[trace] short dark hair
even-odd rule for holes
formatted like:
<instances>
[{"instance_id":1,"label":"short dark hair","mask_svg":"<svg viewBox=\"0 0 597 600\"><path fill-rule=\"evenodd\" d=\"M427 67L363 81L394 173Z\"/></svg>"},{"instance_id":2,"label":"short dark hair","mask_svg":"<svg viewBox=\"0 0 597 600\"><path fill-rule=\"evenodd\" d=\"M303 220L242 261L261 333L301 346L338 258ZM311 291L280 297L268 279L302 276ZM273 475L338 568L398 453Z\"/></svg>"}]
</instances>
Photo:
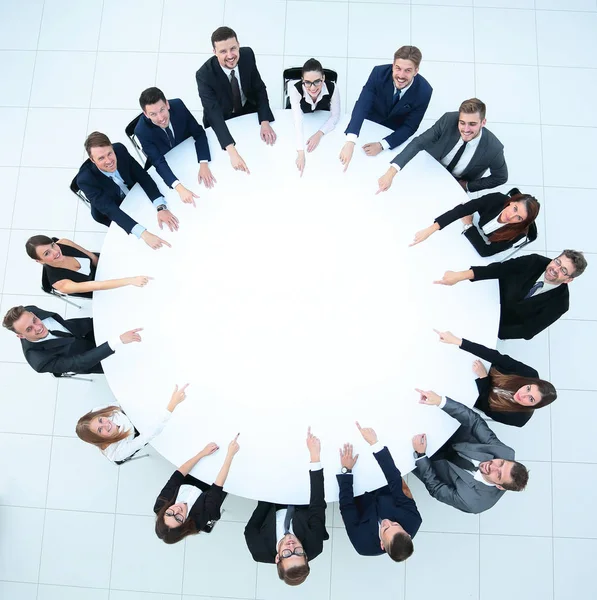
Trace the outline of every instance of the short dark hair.
<instances>
[{"instance_id":1,"label":"short dark hair","mask_svg":"<svg viewBox=\"0 0 597 600\"><path fill-rule=\"evenodd\" d=\"M3 326L7 329L15 333L14 324L26 311L25 307L21 305L12 308L8 310L4 317L3 322Z\"/></svg>"},{"instance_id":2,"label":"short dark hair","mask_svg":"<svg viewBox=\"0 0 597 600\"><path fill-rule=\"evenodd\" d=\"M481 120L484 120L486 116L486 105L482 101L477 98L472 98L462 102L459 108L459 113L470 114L479 113Z\"/></svg>"},{"instance_id":3,"label":"short dark hair","mask_svg":"<svg viewBox=\"0 0 597 600\"><path fill-rule=\"evenodd\" d=\"M297 586L303 583L306 579L310 572L310 568L307 557L305 555L305 561L304 565L292 566L285 570L281 560L276 564L279 578L284 581L288 585L293 586Z\"/></svg>"},{"instance_id":4,"label":"short dark hair","mask_svg":"<svg viewBox=\"0 0 597 600\"><path fill-rule=\"evenodd\" d=\"M572 278L575 278L581 275L585 270L587 266L587 262L582 252L568 249L565 249L561 254L570 260L573 264L575 269L573 274L568 275Z\"/></svg>"},{"instance_id":5,"label":"short dark hair","mask_svg":"<svg viewBox=\"0 0 597 600\"><path fill-rule=\"evenodd\" d=\"M150 87L142 92L139 98L139 103L142 110L145 111L145 107L148 105L155 104L161 100L165 102L167 101L165 95L159 88L155 87Z\"/></svg>"},{"instance_id":6,"label":"short dark hair","mask_svg":"<svg viewBox=\"0 0 597 600\"><path fill-rule=\"evenodd\" d=\"M528 482L529 473L526 467L519 462L513 461L513 465L511 471L511 482L505 482L501 484L504 489L511 491L523 491Z\"/></svg>"},{"instance_id":7,"label":"short dark hair","mask_svg":"<svg viewBox=\"0 0 597 600\"><path fill-rule=\"evenodd\" d=\"M405 532L398 532L393 537L388 548L386 546L386 552L394 562L402 562L411 556L414 551L414 547L411 536Z\"/></svg>"},{"instance_id":8,"label":"short dark hair","mask_svg":"<svg viewBox=\"0 0 597 600\"><path fill-rule=\"evenodd\" d=\"M409 60L414 63L415 67L418 68L422 59L422 53L417 47L413 46L401 46L394 54L394 62L398 59Z\"/></svg>"},{"instance_id":9,"label":"short dark hair","mask_svg":"<svg viewBox=\"0 0 597 600\"><path fill-rule=\"evenodd\" d=\"M53 239L45 235L36 235L29 238L26 243L25 247L27 253L29 257L35 260L39 260L39 257L37 253L37 247L39 246L52 244L54 241Z\"/></svg>"},{"instance_id":10,"label":"short dark hair","mask_svg":"<svg viewBox=\"0 0 597 600\"><path fill-rule=\"evenodd\" d=\"M106 134L96 131L89 134L85 141L84 146L88 156L91 156L91 149L97 147L104 147L113 146L110 140Z\"/></svg>"},{"instance_id":11,"label":"short dark hair","mask_svg":"<svg viewBox=\"0 0 597 600\"><path fill-rule=\"evenodd\" d=\"M215 43L223 41L234 38L238 41L237 33L232 29L226 26L223 26L218 28L212 33L211 38L212 47L215 48Z\"/></svg>"},{"instance_id":12,"label":"short dark hair","mask_svg":"<svg viewBox=\"0 0 597 600\"><path fill-rule=\"evenodd\" d=\"M302 68L302 75L304 76L305 73L311 71L315 71L319 72L323 74L323 68L321 64L318 60L314 58L309 58L304 64Z\"/></svg>"}]
</instances>

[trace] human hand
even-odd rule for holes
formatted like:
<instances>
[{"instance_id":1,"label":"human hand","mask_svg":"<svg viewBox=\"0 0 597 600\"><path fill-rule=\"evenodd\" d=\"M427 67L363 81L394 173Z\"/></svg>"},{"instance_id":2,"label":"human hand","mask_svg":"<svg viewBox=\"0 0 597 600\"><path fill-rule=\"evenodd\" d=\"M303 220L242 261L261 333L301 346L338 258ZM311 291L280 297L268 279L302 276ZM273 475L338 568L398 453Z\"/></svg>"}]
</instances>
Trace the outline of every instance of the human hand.
<instances>
[{"instance_id":1,"label":"human hand","mask_svg":"<svg viewBox=\"0 0 597 600\"><path fill-rule=\"evenodd\" d=\"M171 247L171 244L146 230L141 234L141 239L143 239L148 246L155 250L156 249L160 248L165 245L166 246Z\"/></svg>"},{"instance_id":2,"label":"human hand","mask_svg":"<svg viewBox=\"0 0 597 600\"><path fill-rule=\"evenodd\" d=\"M420 231L415 234L414 241L408 246L413 246L422 242L432 235L434 232L438 230L437 223L434 224Z\"/></svg>"},{"instance_id":3,"label":"human hand","mask_svg":"<svg viewBox=\"0 0 597 600\"><path fill-rule=\"evenodd\" d=\"M447 331L442 332L436 329L433 329L434 332L438 334L440 342L448 344L451 344L459 346L462 344L462 338L458 338L453 334L451 332Z\"/></svg>"},{"instance_id":4,"label":"human hand","mask_svg":"<svg viewBox=\"0 0 597 600\"><path fill-rule=\"evenodd\" d=\"M434 281L433 283L436 284L451 286L463 280L462 273L463 272L446 271L443 276L442 279Z\"/></svg>"},{"instance_id":5,"label":"human hand","mask_svg":"<svg viewBox=\"0 0 597 600\"><path fill-rule=\"evenodd\" d=\"M340 454L341 466L352 470L357 461L359 454L353 456L353 448L352 444L346 443L343 447L339 449Z\"/></svg>"},{"instance_id":6,"label":"human hand","mask_svg":"<svg viewBox=\"0 0 597 600\"><path fill-rule=\"evenodd\" d=\"M165 223L169 228L171 232L178 230L179 224L178 219L167 209L165 209L157 212L157 218L160 228L162 230Z\"/></svg>"},{"instance_id":7,"label":"human hand","mask_svg":"<svg viewBox=\"0 0 597 600\"><path fill-rule=\"evenodd\" d=\"M355 144L352 142L345 142L343 147L339 156L341 162L344 166L344 172L346 171L351 161L353 155Z\"/></svg>"},{"instance_id":8,"label":"human hand","mask_svg":"<svg viewBox=\"0 0 597 600\"><path fill-rule=\"evenodd\" d=\"M240 448L238 443L237 440L240 434L239 432L235 437L229 444L227 454L228 457L232 457L238 452Z\"/></svg>"},{"instance_id":9,"label":"human hand","mask_svg":"<svg viewBox=\"0 0 597 600\"><path fill-rule=\"evenodd\" d=\"M461 221L463 224L464 225L472 225L473 223L473 216L471 215L466 215L468 216L461 217Z\"/></svg>"},{"instance_id":10,"label":"human hand","mask_svg":"<svg viewBox=\"0 0 597 600\"><path fill-rule=\"evenodd\" d=\"M441 397L436 393L432 391L426 391L416 388L415 389L420 395L419 403L427 405L438 406L441 402Z\"/></svg>"},{"instance_id":11,"label":"human hand","mask_svg":"<svg viewBox=\"0 0 597 600\"><path fill-rule=\"evenodd\" d=\"M149 281L154 279L153 277L145 276L137 276L128 278L129 280L129 285L132 285L138 287L143 287L149 283Z\"/></svg>"},{"instance_id":12,"label":"human hand","mask_svg":"<svg viewBox=\"0 0 597 600\"><path fill-rule=\"evenodd\" d=\"M167 408L171 413L177 405L186 399L186 389L189 384L187 383L179 389L178 385L176 385Z\"/></svg>"},{"instance_id":13,"label":"human hand","mask_svg":"<svg viewBox=\"0 0 597 600\"><path fill-rule=\"evenodd\" d=\"M123 344L128 344L132 342L142 342L141 337L138 332L143 330L143 328L138 328L126 332L119 336Z\"/></svg>"},{"instance_id":14,"label":"human hand","mask_svg":"<svg viewBox=\"0 0 597 600\"><path fill-rule=\"evenodd\" d=\"M418 453L425 454L427 449L427 441L426 434L418 434L413 437L412 440L413 449Z\"/></svg>"},{"instance_id":15,"label":"human hand","mask_svg":"<svg viewBox=\"0 0 597 600\"><path fill-rule=\"evenodd\" d=\"M475 360L473 363L472 369L479 379L487 378L488 374L487 370L483 364L480 360Z\"/></svg>"},{"instance_id":16,"label":"human hand","mask_svg":"<svg viewBox=\"0 0 597 600\"><path fill-rule=\"evenodd\" d=\"M268 121L262 121L260 131L260 136L263 141L268 145L272 145L273 146L277 138L276 134L271 126Z\"/></svg>"},{"instance_id":17,"label":"human hand","mask_svg":"<svg viewBox=\"0 0 597 600\"><path fill-rule=\"evenodd\" d=\"M234 151L230 156L231 164L234 170L246 172L248 174L250 174L249 168L247 166L245 162L240 155L235 149Z\"/></svg>"},{"instance_id":18,"label":"human hand","mask_svg":"<svg viewBox=\"0 0 597 600\"><path fill-rule=\"evenodd\" d=\"M300 173L301 178L302 177L305 165L305 154L303 150L297 152L297 157L295 163Z\"/></svg>"},{"instance_id":19,"label":"human hand","mask_svg":"<svg viewBox=\"0 0 597 600\"><path fill-rule=\"evenodd\" d=\"M356 425L364 439L371 445L374 445L378 440L377 435L373 428L362 428L357 420Z\"/></svg>"},{"instance_id":20,"label":"human hand","mask_svg":"<svg viewBox=\"0 0 597 600\"><path fill-rule=\"evenodd\" d=\"M319 462L320 460L321 443L318 437L314 436L311 432L311 428L309 425L307 433L307 438L306 442L309 450L311 462Z\"/></svg>"},{"instance_id":21,"label":"human hand","mask_svg":"<svg viewBox=\"0 0 597 600\"><path fill-rule=\"evenodd\" d=\"M210 169L208 163L200 163L198 175L198 180L199 184L203 183L206 188L212 189L217 182Z\"/></svg>"},{"instance_id":22,"label":"human hand","mask_svg":"<svg viewBox=\"0 0 597 600\"><path fill-rule=\"evenodd\" d=\"M216 442L211 442L206 445L198 454L200 458L203 458L215 453L218 449L219 451L219 447Z\"/></svg>"},{"instance_id":23,"label":"human hand","mask_svg":"<svg viewBox=\"0 0 597 600\"><path fill-rule=\"evenodd\" d=\"M362 147L364 151L367 156L375 156L383 151L383 145L379 142L375 142L373 143L367 143Z\"/></svg>"},{"instance_id":24,"label":"human hand","mask_svg":"<svg viewBox=\"0 0 597 600\"><path fill-rule=\"evenodd\" d=\"M195 198L199 198L199 196L179 183L176 187L176 191L177 191L182 202L191 204L196 208ZM158 214L158 221L160 214L167 211L159 211Z\"/></svg>"},{"instance_id":25,"label":"human hand","mask_svg":"<svg viewBox=\"0 0 597 600\"><path fill-rule=\"evenodd\" d=\"M322 131L319 130L308 139L306 144L307 150L307 152L312 152L317 147L320 142L320 141L323 136L324 135Z\"/></svg>"},{"instance_id":26,"label":"human hand","mask_svg":"<svg viewBox=\"0 0 597 600\"><path fill-rule=\"evenodd\" d=\"M384 175L378 179L378 189L376 195L380 193L380 192L384 192L388 190L391 186L393 179L397 172L396 170L390 167Z\"/></svg>"}]
</instances>

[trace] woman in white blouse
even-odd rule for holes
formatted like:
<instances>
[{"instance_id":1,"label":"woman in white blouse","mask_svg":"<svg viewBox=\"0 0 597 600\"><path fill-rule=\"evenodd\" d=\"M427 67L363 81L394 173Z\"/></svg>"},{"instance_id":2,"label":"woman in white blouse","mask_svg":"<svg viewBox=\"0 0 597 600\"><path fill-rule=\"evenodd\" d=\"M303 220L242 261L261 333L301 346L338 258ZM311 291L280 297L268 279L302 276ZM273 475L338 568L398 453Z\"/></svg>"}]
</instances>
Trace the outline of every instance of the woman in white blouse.
<instances>
[{"instance_id":1,"label":"woman in white blouse","mask_svg":"<svg viewBox=\"0 0 597 600\"><path fill-rule=\"evenodd\" d=\"M150 428L141 433L136 430L127 416L119 406L111 405L95 408L79 419L76 428L76 433L80 439L98 447L106 457L117 464L120 464L142 448L161 432L175 409L186 397L186 390L188 383L179 389L177 385L165 410L160 413L159 418Z\"/></svg>"},{"instance_id":2,"label":"woman in white blouse","mask_svg":"<svg viewBox=\"0 0 597 600\"><path fill-rule=\"evenodd\" d=\"M323 110L330 111L330 115L321 128L308 138L306 144L307 152L312 152L318 145L322 137L334 129L340 117L340 99L338 87L332 82L326 82L325 77L321 63L312 57L302 66L302 80L288 83L288 93L295 126L297 155L296 164L302 176L305 165L305 145L303 133L303 113L311 113L317 110Z\"/></svg>"},{"instance_id":3,"label":"woman in white blouse","mask_svg":"<svg viewBox=\"0 0 597 600\"><path fill-rule=\"evenodd\" d=\"M508 249L528 235L529 229L539 214L540 204L534 197L527 194L522 194L517 188L513 188L507 195L498 192L489 194L457 206L436 218L432 225L418 232L411 246L422 242L435 232L460 218L463 223L463 233L476 250L480 256L491 256ZM473 226L473 216L475 212L479 212L479 227Z\"/></svg>"}]
</instances>

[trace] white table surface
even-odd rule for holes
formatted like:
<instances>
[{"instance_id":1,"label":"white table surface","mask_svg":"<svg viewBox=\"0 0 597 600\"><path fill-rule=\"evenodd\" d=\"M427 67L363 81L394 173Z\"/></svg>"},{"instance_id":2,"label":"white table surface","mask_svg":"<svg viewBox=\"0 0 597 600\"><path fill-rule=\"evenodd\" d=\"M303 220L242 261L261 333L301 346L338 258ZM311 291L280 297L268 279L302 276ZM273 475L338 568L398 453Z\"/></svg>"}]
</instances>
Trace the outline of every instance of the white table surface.
<instances>
[{"instance_id":1,"label":"white table surface","mask_svg":"<svg viewBox=\"0 0 597 600\"><path fill-rule=\"evenodd\" d=\"M234 172L211 129L207 131L212 155L211 169L219 183L210 191L198 186L196 154L190 139L169 153L167 160L180 180L200 195L196 209L181 203L176 192L167 189L154 170L150 171L181 223L179 232L158 231L154 209L138 185L125 198L123 208L151 231L163 235L173 246L155 251L112 224L102 249L97 279L145 274L156 278L145 289L130 287L94 294L93 311L98 342L135 327L144 327L142 343L123 346L102 364L113 393L141 432L167 403L175 383L190 383L187 396L153 446L177 467L213 440L220 444L220 452L201 461L192 474L211 483L223 462L228 442L240 431L240 450L234 460L225 488L235 495L283 503L307 503L309 496L307 425L321 439L327 501L337 500L338 447L350 440L360 456L354 472L355 495L385 485L384 476L353 422L374 428L404 474L413 468L411 437L426 431L431 455L455 431L457 423L437 408L419 405L415 388L432 389L472 406L477 395L471 368L473 357L452 346L440 344L432 328L444 329L495 348L499 314L498 286L495 280L447 287L431 284L448 269L459 270L489 262L477 256L457 223L414 248L407 247L415 232L467 197L455 180L425 152L418 155L395 179L390 191L376 196L377 178L385 172L393 150L370 159L357 147L347 173L338 161L347 115L308 158L304 176L299 178L295 165L295 139L290 111L278 111L273 126L279 138L272 148L260 141L256 114L227 121L252 174ZM386 128L366 121L359 143L380 140ZM319 113L305 117L305 138L315 131L327 114Z\"/></svg>"}]
</instances>

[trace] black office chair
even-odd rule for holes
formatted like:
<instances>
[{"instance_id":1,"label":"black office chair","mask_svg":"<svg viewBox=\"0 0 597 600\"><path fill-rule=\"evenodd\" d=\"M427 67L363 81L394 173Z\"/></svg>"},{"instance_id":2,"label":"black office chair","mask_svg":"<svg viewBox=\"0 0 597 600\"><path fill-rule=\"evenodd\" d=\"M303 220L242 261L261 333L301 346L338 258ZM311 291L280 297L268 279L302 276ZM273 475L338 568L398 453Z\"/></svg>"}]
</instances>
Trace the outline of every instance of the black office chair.
<instances>
[{"instance_id":1,"label":"black office chair","mask_svg":"<svg viewBox=\"0 0 597 600\"><path fill-rule=\"evenodd\" d=\"M92 382L94 380L86 377L82 377L78 374L74 372L66 372L64 373L52 373L53 376L58 379L72 379Z\"/></svg>"},{"instance_id":2,"label":"black office chair","mask_svg":"<svg viewBox=\"0 0 597 600\"><path fill-rule=\"evenodd\" d=\"M42 267L41 287L44 292L50 295L57 297L61 299L66 303L81 309L81 306L69 299L68 294L63 293L53 288L47 276L46 270Z\"/></svg>"},{"instance_id":3,"label":"black office chair","mask_svg":"<svg viewBox=\"0 0 597 600\"><path fill-rule=\"evenodd\" d=\"M302 76L302 67L291 67L293 68L288 68L283 71L283 105L285 109L290 109L290 101L288 93L288 82L295 80L300 80ZM324 68L323 70L326 81L337 82L337 72L333 70Z\"/></svg>"},{"instance_id":4,"label":"black office chair","mask_svg":"<svg viewBox=\"0 0 597 600\"><path fill-rule=\"evenodd\" d=\"M125 129L125 133L133 145L140 159L141 164L144 164L144 170L148 170L151 166L151 163L144 152L142 147L135 133L135 128L138 122L143 115L143 112L136 117L127 125Z\"/></svg>"},{"instance_id":5,"label":"black office chair","mask_svg":"<svg viewBox=\"0 0 597 600\"><path fill-rule=\"evenodd\" d=\"M84 193L79 187L76 180L77 178L76 176L72 181L69 187L72 192L79 198L88 209L91 209L91 204L89 200ZM84 162L90 162L89 158Z\"/></svg>"},{"instance_id":6,"label":"black office chair","mask_svg":"<svg viewBox=\"0 0 597 600\"><path fill-rule=\"evenodd\" d=\"M511 258L523 248L527 245L533 242L537 239L538 235L538 229L535 220L529 227L529 229L525 238L515 246L513 251L504 258L501 262L502 262ZM518 188L513 188L506 194L510 197L521 193Z\"/></svg>"}]
</instances>

